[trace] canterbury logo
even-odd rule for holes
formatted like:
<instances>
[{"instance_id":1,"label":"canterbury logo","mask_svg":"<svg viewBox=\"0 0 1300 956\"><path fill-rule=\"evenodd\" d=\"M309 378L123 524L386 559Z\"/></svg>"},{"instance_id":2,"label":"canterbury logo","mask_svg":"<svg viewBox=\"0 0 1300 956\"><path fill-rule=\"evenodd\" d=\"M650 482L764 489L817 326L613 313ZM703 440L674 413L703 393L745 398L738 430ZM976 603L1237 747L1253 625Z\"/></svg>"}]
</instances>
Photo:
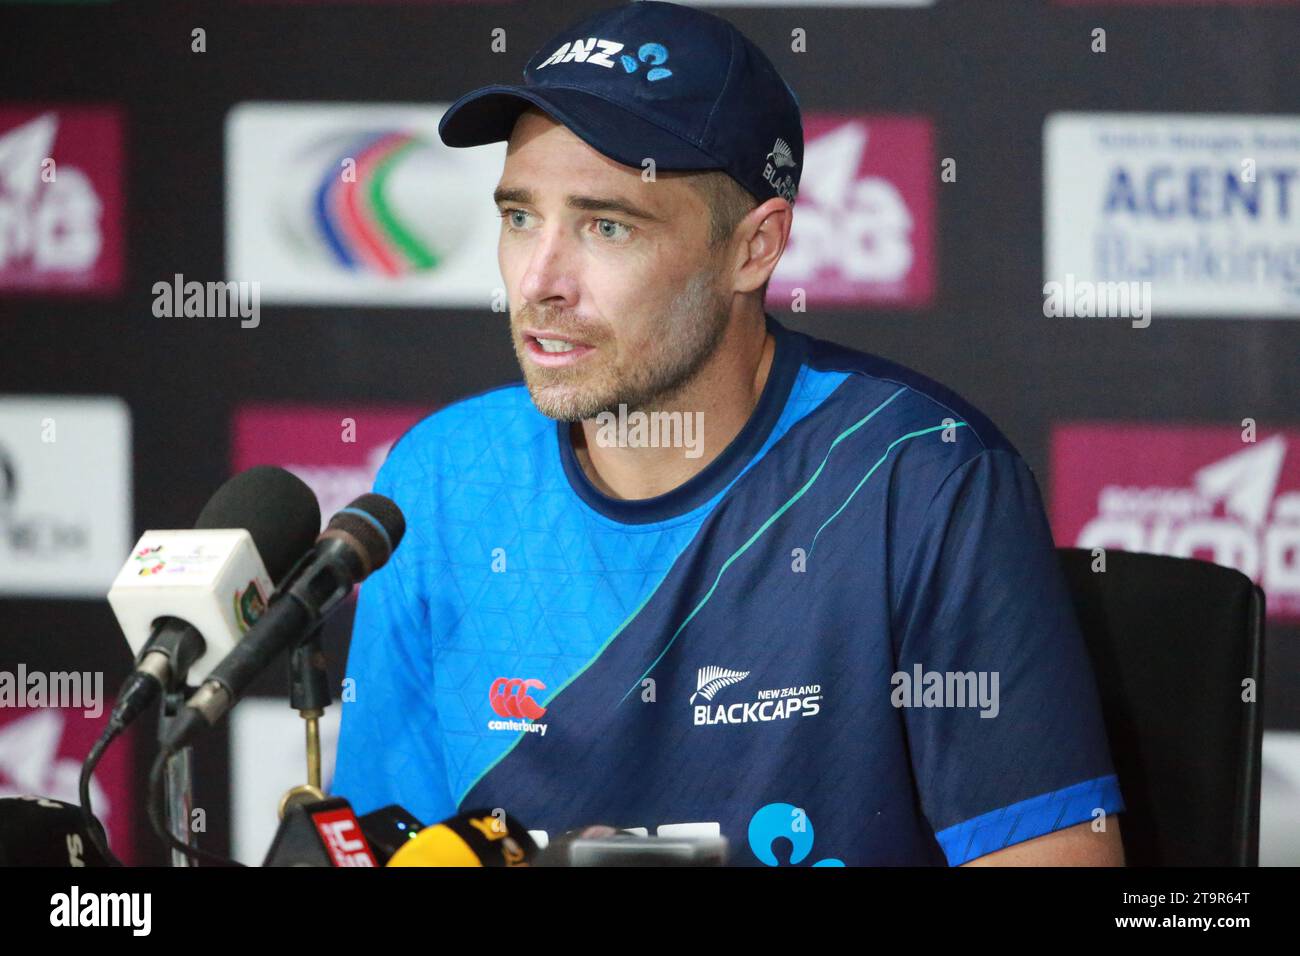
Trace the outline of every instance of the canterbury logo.
<instances>
[{"instance_id":1,"label":"canterbury logo","mask_svg":"<svg viewBox=\"0 0 1300 956\"><path fill-rule=\"evenodd\" d=\"M724 687L739 682L748 676L750 672L741 672L715 666L710 666L698 669L697 680L697 690L691 697L689 703L694 704L696 697L701 697L710 702L716 693Z\"/></svg>"},{"instance_id":2,"label":"canterbury logo","mask_svg":"<svg viewBox=\"0 0 1300 956\"><path fill-rule=\"evenodd\" d=\"M489 703L495 713L503 717L524 718L534 720L539 718L546 712L546 708L540 706L528 693L533 689L547 689L541 681L534 679L502 678L495 679L490 688L489 695Z\"/></svg>"},{"instance_id":3,"label":"canterbury logo","mask_svg":"<svg viewBox=\"0 0 1300 956\"><path fill-rule=\"evenodd\" d=\"M797 165L793 157L793 150L783 139L778 138L775 143L773 149L767 156L767 160L775 168L792 167Z\"/></svg>"}]
</instances>

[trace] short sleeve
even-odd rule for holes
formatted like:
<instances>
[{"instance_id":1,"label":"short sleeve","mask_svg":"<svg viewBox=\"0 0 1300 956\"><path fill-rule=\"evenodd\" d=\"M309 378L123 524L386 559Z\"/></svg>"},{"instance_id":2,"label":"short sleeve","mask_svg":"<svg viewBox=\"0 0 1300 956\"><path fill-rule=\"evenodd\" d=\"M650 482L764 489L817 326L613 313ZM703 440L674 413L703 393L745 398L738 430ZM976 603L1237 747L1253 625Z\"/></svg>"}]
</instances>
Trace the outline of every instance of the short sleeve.
<instances>
[{"instance_id":1,"label":"short sleeve","mask_svg":"<svg viewBox=\"0 0 1300 956\"><path fill-rule=\"evenodd\" d=\"M936 490L907 555L894 618L897 669L891 682L891 700L903 713L913 771L921 806L950 865L955 866L1022 841L1125 809L1107 744L1094 675L1058 561L1033 474L1020 456L1006 449L984 449L954 469Z\"/></svg>"},{"instance_id":2,"label":"short sleeve","mask_svg":"<svg viewBox=\"0 0 1300 956\"><path fill-rule=\"evenodd\" d=\"M392 498L404 512L408 530L389 562L369 577L360 589L348 654L339 741L331 793L348 799L359 815L390 804L398 804L427 825L449 817L456 812L448 784L437 714L433 702L433 643L424 603L415 597L419 589L420 519L418 497L403 490L411 485L398 479L402 462L391 454L375 483L375 492Z\"/></svg>"}]
</instances>

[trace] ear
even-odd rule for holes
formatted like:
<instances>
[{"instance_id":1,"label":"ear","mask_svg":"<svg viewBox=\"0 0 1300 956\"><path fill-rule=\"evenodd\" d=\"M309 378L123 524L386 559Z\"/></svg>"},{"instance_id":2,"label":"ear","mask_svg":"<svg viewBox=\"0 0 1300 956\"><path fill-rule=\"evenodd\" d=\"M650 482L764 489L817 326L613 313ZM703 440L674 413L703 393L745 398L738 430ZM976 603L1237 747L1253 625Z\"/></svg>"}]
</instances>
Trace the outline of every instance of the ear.
<instances>
[{"instance_id":1,"label":"ear","mask_svg":"<svg viewBox=\"0 0 1300 956\"><path fill-rule=\"evenodd\" d=\"M768 281L787 245L792 224L793 208L789 202L779 197L773 197L752 210L736 228L740 238L740 247L737 253L737 269L733 286L734 291L744 293L758 290Z\"/></svg>"}]
</instances>

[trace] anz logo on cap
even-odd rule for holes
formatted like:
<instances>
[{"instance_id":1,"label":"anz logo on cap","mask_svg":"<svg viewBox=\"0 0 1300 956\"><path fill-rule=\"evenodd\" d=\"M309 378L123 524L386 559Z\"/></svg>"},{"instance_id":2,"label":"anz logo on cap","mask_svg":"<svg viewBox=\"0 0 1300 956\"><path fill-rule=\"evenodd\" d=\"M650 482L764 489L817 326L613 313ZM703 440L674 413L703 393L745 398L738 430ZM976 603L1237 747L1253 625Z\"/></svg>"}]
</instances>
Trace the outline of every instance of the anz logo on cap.
<instances>
[{"instance_id":1,"label":"anz logo on cap","mask_svg":"<svg viewBox=\"0 0 1300 956\"><path fill-rule=\"evenodd\" d=\"M638 48L636 57L621 52L624 48L624 43L596 38L586 38L564 43L534 69L539 70L556 63L576 62L610 68L621 65L627 74L637 73L643 63L650 66L645 75L648 82L653 82L673 76L673 71L663 65L668 59L668 49L658 42L646 42ZM617 62L610 58L618 54Z\"/></svg>"}]
</instances>

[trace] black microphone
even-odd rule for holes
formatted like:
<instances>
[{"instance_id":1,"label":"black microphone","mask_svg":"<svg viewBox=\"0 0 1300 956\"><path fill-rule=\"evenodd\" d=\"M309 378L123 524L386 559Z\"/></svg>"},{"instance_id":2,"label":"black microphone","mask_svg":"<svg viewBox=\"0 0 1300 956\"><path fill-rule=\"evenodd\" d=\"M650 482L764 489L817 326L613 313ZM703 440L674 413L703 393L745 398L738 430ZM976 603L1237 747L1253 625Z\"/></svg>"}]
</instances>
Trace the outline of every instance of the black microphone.
<instances>
[{"instance_id":1,"label":"black microphone","mask_svg":"<svg viewBox=\"0 0 1300 956\"><path fill-rule=\"evenodd\" d=\"M302 553L310 547L320 528L320 513L315 494L301 479L284 469L272 466L256 466L230 478L211 496L195 523L196 530L246 529L273 585L279 585ZM110 717L110 726L120 729L127 725L166 689L180 687L193 664L209 652L221 653L242 637L237 633L211 633L206 637L187 621L171 615L157 619L150 637L140 651L134 671L123 684Z\"/></svg>"},{"instance_id":2,"label":"black microphone","mask_svg":"<svg viewBox=\"0 0 1300 956\"><path fill-rule=\"evenodd\" d=\"M290 804L263 863L263 867L377 867L381 864L368 844L362 825L346 799L327 798L306 804Z\"/></svg>"},{"instance_id":3,"label":"black microphone","mask_svg":"<svg viewBox=\"0 0 1300 956\"><path fill-rule=\"evenodd\" d=\"M354 586L384 565L400 542L406 526L398 505L382 495L364 494L336 514L311 549L292 570L258 621L212 672L179 713L163 746L169 754L187 745L203 728L214 726L278 653L310 634L323 618L350 594Z\"/></svg>"},{"instance_id":4,"label":"black microphone","mask_svg":"<svg viewBox=\"0 0 1300 956\"><path fill-rule=\"evenodd\" d=\"M359 822L365 839L380 866L385 866L396 852L424 829L424 824L398 804L391 804L359 817Z\"/></svg>"}]
</instances>

